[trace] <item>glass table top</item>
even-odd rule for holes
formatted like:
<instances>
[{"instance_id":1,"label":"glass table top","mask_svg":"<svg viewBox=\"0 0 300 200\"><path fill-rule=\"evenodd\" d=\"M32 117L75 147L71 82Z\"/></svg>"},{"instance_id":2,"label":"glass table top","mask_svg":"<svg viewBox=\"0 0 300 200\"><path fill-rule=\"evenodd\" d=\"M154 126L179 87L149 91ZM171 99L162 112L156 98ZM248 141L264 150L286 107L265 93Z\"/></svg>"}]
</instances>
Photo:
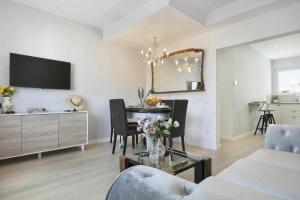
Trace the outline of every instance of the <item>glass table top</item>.
<instances>
[{"instance_id":1,"label":"glass table top","mask_svg":"<svg viewBox=\"0 0 300 200\"><path fill-rule=\"evenodd\" d=\"M126 158L131 160L130 161L130 162L134 162L134 164L139 165L144 165L154 167L164 171L171 174L176 174L191 168L195 166L195 165L198 161L188 158L185 152L180 151L172 149L173 150L167 149L165 155L163 159L160 159L158 163L155 163L149 159L148 155L141 155L138 153L143 153L145 152L141 152L134 154L126 154Z\"/></svg>"}]
</instances>

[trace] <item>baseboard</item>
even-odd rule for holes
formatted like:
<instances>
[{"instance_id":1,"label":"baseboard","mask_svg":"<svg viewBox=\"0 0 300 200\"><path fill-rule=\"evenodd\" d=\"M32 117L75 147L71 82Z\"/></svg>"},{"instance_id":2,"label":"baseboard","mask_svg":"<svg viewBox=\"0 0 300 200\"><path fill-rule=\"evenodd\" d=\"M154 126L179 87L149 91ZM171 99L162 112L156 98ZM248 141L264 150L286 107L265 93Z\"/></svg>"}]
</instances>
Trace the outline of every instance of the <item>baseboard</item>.
<instances>
[{"instance_id":1,"label":"baseboard","mask_svg":"<svg viewBox=\"0 0 300 200\"><path fill-rule=\"evenodd\" d=\"M221 140L231 141L235 141L243 138L253 134L255 132L253 131L248 131L250 132L246 132L237 136L233 136L231 137L225 136L221 137Z\"/></svg>"},{"instance_id":2,"label":"baseboard","mask_svg":"<svg viewBox=\"0 0 300 200\"><path fill-rule=\"evenodd\" d=\"M101 138L97 139L93 139L89 140L89 144L90 144L105 143L110 141L110 138Z\"/></svg>"}]
</instances>

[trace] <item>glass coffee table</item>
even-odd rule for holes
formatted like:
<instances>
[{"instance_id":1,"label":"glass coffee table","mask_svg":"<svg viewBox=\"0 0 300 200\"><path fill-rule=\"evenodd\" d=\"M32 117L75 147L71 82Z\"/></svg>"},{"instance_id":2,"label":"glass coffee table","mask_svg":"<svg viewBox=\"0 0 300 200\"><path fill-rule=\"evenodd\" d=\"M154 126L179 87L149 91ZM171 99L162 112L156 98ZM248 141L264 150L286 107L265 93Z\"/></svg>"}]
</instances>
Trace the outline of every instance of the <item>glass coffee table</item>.
<instances>
[{"instance_id":1,"label":"glass coffee table","mask_svg":"<svg viewBox=\"0 0 300 200\"><path fill-rule=\"evenodd\" d=\"M143 165L153 167L161 170L173 175L176 175L189 169L194 168L194 182L199 183L207 177L211 176L211 158L205 156L192 154L173 149L167 149L164 158L155 163L149 159L148 155L146 155L142 152L134 154L129 153L120 157L120 170L121 172L125 170L130 167L137 165Z\"/></svg>"}]
</instances>

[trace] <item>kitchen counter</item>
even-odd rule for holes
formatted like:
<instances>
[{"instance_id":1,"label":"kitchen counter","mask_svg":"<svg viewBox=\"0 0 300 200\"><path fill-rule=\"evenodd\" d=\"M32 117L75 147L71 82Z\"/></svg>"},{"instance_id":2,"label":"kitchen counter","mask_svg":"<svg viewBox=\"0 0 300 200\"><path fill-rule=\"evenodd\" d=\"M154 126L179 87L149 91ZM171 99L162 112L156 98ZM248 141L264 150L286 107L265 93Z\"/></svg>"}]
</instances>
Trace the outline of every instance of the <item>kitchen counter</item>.
<instances>
[{"instance_id":1,"label":"kitchen counter","mask_svg":"<svg viewBox=\"0 0 300 200\"><path fill-rule=\"evenodd\" d=\"M268 109L270 109L274 110L273 115L274 115L276 124L298 125L300 125L300 103L298 102L280 102L278 103L274 103L268 104Z\"/></svg>"},{"instance_id":2,"label":"kitchen counter","mask_svg":"<svg viewBox=\"0 0 300 200\"><path fill-rule=\"evenodd\" d=\"M300 102L279 102L275 103L269 103L272 104L299 104L300 106Z\"/></svg>"}]
</instances>

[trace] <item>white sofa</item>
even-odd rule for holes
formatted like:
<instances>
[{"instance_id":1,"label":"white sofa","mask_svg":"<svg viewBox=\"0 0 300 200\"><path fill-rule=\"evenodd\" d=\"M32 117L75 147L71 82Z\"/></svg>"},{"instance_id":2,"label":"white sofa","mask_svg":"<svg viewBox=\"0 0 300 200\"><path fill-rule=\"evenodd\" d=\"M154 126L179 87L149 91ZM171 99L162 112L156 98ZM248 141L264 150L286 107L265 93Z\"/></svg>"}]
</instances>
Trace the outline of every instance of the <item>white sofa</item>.
<instances>
[{"instance_id":1,"label":"white sofa","mask_svg":"<svg viewBox=\"0 0 300 200\"><path fill-rule=\"evenodd\" d=\"M246 158L237 161L217 175L207 178L198 185L168 174L162 171L153 168L142 166L132 167L118 177L108 193L107 200L154 200L158 199L169 200L221 200L225 199L240 200L269 200L273 199L300 200L300 127L279 125L270 125L266 135L266 148L255 152Z\"/></svg>"}]
</instances>

